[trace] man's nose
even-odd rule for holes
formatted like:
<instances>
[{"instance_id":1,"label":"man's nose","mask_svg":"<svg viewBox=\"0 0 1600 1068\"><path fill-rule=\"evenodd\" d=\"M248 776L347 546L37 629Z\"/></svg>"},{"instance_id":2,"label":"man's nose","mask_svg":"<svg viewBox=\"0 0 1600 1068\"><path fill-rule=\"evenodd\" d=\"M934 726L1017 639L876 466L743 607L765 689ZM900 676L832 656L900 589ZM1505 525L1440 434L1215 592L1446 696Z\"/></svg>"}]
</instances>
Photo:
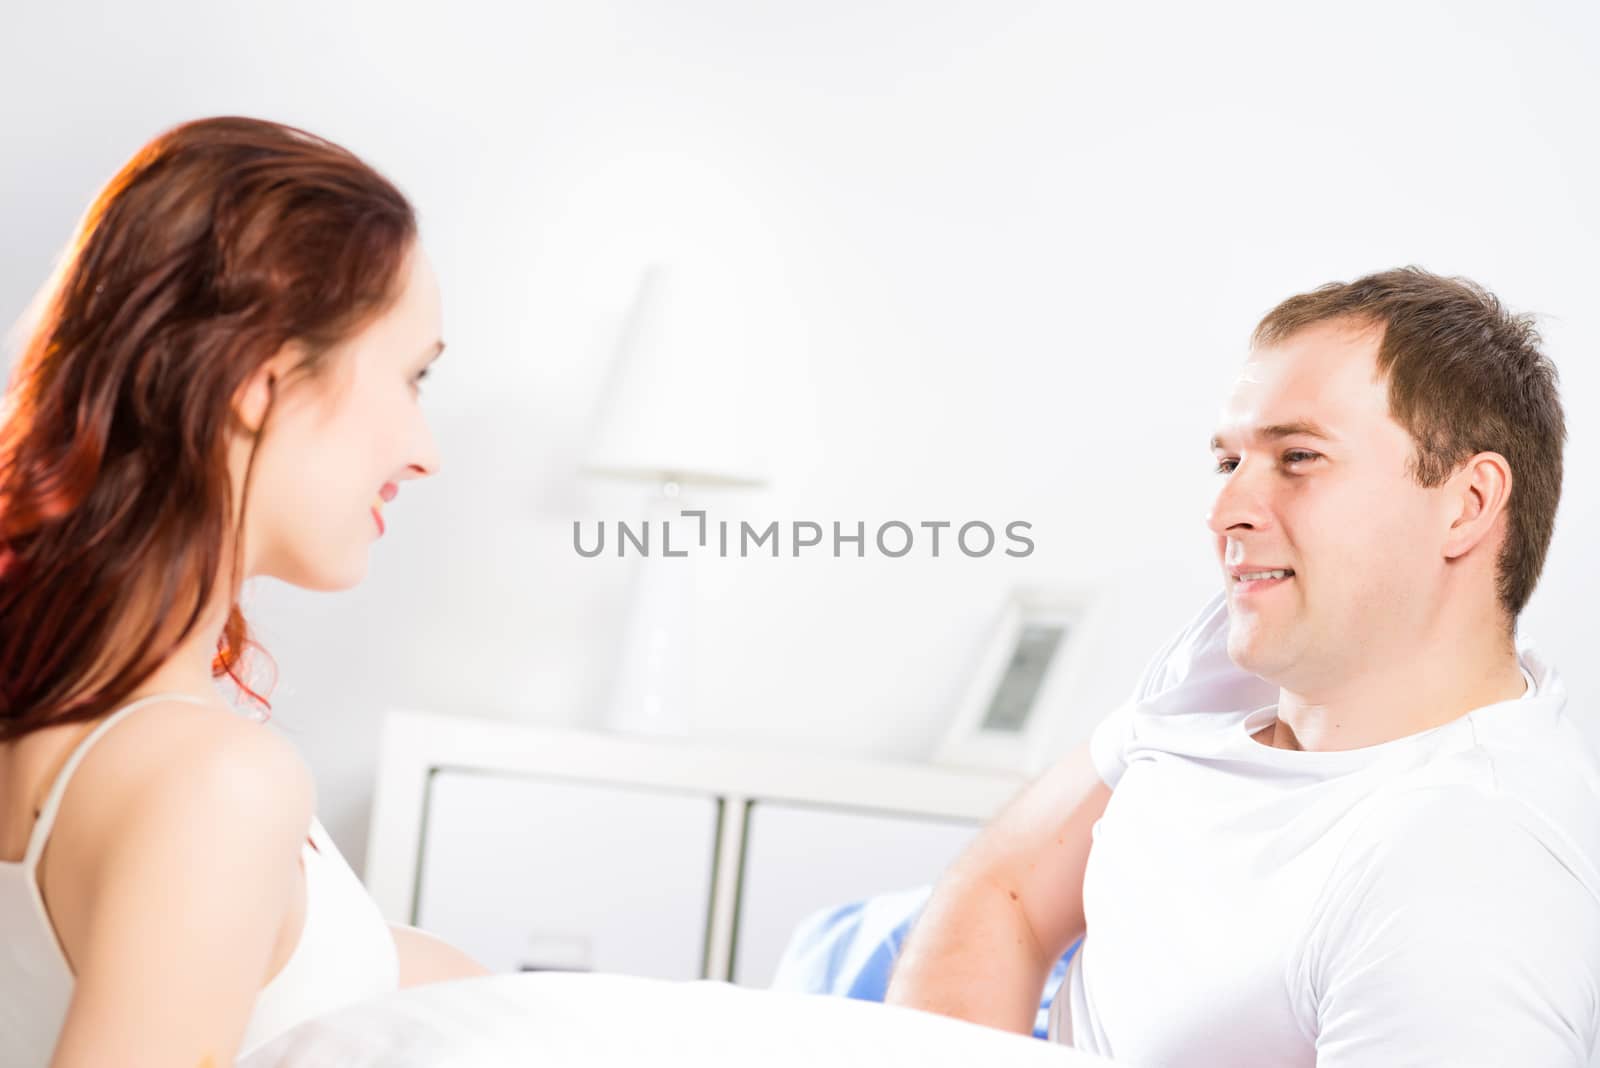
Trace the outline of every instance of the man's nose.
<instances>
[{"instance_id":1,"label":"man's nose","mask_svg":"<svg viewBox=\"0 0 1600 1068\"><path fill-rule=\"evenodd\" d=\"M1265 501L1265 489L1261 478L1268 474L1241 462L1231 473L1226 475L1206 519L1207 525L1212 532L1220 536L1242 529L1260 531L1268 525L1268 511Z\"/></svg>"}]
</instances>

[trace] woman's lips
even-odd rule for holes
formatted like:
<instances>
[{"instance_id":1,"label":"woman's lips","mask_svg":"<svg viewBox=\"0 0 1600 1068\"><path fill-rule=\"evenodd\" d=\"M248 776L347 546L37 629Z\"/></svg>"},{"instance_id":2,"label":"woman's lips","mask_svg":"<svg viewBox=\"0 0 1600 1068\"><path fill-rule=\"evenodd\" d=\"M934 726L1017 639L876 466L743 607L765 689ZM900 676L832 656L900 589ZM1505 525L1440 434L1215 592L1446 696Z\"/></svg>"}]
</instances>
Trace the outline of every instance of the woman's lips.
<instances>
[{"instance_id":1,"label":"woman's lips","mask_svg":"<svg viewBox=\"0 0 1600 1068\"><path fill-rule=\"evenodd\" d=\"M371 508L374 519L378 527L379 535L382 536L385 531L386 527L381 514L383 508L386 503L394 499L398 492L398 486L392 482L386 482L380 489Z\"/></svg>"}]
</instances>

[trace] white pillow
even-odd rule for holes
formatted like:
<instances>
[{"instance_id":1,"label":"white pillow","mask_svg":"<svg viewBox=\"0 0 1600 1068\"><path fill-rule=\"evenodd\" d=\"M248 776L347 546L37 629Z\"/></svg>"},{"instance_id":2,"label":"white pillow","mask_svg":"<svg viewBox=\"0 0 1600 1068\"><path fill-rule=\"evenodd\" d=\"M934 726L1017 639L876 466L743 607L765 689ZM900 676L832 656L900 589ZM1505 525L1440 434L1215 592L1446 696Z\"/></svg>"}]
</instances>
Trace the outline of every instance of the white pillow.
<instances>
[{"instance_id":1,"label":"white pillow","mask_svg":"<svg viewBox=\"0 0 1600 1068\"><path fill-rule=\"evenodd\" d=\"M238 1068L470 1068L497 1065L638 1065L653 1068L778 1068L806 1066L881 1068L892 1065L1068 1068L1112 1062L1033 1039L904 1008L824 996L748 989L710 981L682 983L625 976L563 973L525 973L437 983L400 990L300 1024L239 1061Z\"/></svg>"}]
</instances>

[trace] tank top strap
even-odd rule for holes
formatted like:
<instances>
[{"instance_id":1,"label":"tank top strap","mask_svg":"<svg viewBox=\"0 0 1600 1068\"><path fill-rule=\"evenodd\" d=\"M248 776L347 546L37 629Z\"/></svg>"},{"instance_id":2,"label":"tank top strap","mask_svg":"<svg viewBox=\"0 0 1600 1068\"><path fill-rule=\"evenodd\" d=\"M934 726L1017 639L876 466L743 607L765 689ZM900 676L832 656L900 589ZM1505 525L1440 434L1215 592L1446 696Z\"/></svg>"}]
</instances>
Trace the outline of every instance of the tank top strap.
<instances>
[{"instance_id":1,"label":"tank top strap","mask_svg":"<svg viewBox=\"0 0 1600 1068\"><path fill-rule=\"evenodd\" d=\"M108 715L75 746L53 783L31 832L23 862L24 868L31 870L37 863L51 830L67 786L78 766L89 750L114 724L129 713L147 704L161 700L179 700L202 705L210 703L204 699L188 693L169 692L148 695L124 705Z\"/></svg>"}]
</instances>

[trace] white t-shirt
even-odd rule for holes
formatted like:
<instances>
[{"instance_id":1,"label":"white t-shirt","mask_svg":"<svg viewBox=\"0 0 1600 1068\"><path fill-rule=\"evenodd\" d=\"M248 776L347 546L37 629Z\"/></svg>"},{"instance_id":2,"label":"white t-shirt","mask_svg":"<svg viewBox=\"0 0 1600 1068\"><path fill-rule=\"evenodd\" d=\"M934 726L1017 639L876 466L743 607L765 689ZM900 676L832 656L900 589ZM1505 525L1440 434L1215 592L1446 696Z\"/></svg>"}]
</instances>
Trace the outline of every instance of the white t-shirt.
<instances>
[{"instance_id":1,"label":"white t-shirt","mask_svg":"<svg viewBox=\"0 0 1600 1068\"><path fill-rule=\"evenodd\" d=\"M1083 887L1088 933L1057 996L1057 1038L1132 1066L1403 1066L1583 1066L1596 1056L1600 1016L1600 761L1564 711L1565 692L1556 674L1525 645L1518 652L1531 689L1523 697L1479 708L1445 725L1378 745L1337 752L1277 750L1250 737L1275 718L1276 689L1234 667L1226 654L1227 610L1220 594L1152 663L1133 698L1098 726L1089 743L1096 768L1115 792L1095 830Z\"/></svg>"}]
</instances>

